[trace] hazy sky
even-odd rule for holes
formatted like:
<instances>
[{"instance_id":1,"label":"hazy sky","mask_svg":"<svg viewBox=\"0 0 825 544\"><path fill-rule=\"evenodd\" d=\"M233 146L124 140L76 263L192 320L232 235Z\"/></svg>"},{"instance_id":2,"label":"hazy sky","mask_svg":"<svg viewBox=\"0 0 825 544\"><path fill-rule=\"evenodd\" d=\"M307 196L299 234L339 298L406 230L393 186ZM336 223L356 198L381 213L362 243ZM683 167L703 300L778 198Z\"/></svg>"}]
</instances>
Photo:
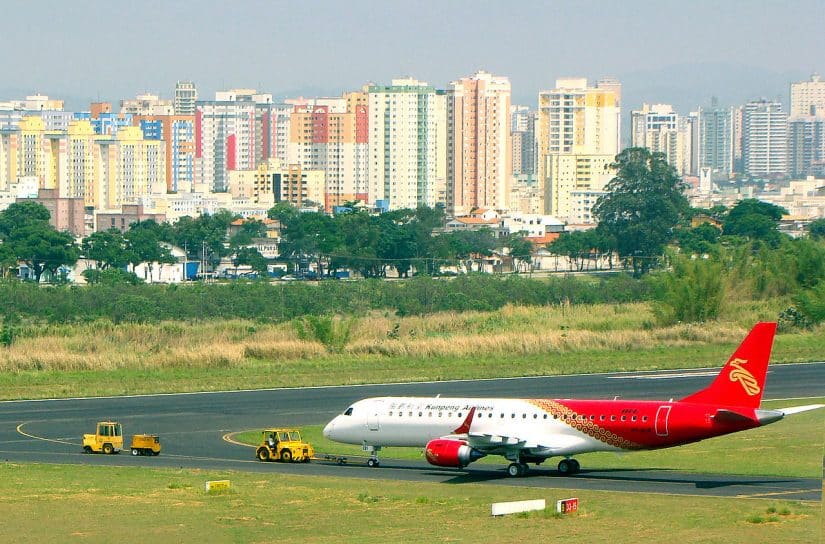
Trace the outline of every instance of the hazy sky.
<instances>
[{"instance_id":1,"label":"hazy sky","mask_svg":"<svg viewBox=\"0 0 825 544\"><path fill-rule=\"evenodd\" d=\"M167 0L96 1L86 0L5 1L0 28L3 45L0 49L0 99L17 98L34 91L68 99L70 104L93 99L116 100L148 91L170 97L177 79L194 80L203 98L212 98L215 89L250 86L280 97L299 94L335 94L360 87L364 82L388 83L394 76L411 75L443 88L449 81L482 69L511 78L515 102L535 103L538 90L552 88L556 77L581 76L596 79L605 75L617 76L627 86L623 109L637 108L641 100L682 104L688 109L716 94L724 102L781 94L786 101L789 82L825 69L825 0L774 1L714 0L487 2L479 0L403 1L262 1L202 0L195 2Z\"/></svg>"}]
</instances>

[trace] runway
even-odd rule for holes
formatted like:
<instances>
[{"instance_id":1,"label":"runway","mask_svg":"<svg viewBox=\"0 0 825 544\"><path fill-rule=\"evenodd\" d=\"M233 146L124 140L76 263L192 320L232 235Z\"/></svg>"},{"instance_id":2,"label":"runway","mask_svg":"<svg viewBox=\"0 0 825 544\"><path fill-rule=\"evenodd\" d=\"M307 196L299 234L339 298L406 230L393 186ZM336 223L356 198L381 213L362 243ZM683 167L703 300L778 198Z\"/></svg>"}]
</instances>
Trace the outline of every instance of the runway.
<instances>
[{"instance_id":1,"label":"runway","mask_svg":"<svg viewBox=\"0 0 825 544\"><path fill-rule=\"evenodd\" d=\"M478 484L692 495L771 497L796 500L821 500L823 480L816 478L790 478L688 473L660 470L600 470L584 468L580 474L568 477L556 475L552 460L546 468L532 469L528 478L507 478L504 460L501 465L475 465L464 471L436 468L423 462L382 459L381 469L371 469L359 463L342 465L320 462L287 465L255 462L250 448L229 443L221 438L227 433L276 425L300 426L323 424L356 400L376 395L429 395L561 398L614 398L660 399L679 398L705 386L716 372L713 368L681 371L614 373L566 376L327 387L98 398L0 402L0 459L17 463L33 462L210 469L217 471L246 471L431 482L467 485ZM122 422L127 439L132 434L146 432L162 435L163 451L159 457L85 455L80 452L80 436L94 428L95 421L110 419ZM825 396L825 363L772 365L767 381L765 399L797 399ZM807 403L789 400L788 405Z\"/></svg>"}]
</instances>

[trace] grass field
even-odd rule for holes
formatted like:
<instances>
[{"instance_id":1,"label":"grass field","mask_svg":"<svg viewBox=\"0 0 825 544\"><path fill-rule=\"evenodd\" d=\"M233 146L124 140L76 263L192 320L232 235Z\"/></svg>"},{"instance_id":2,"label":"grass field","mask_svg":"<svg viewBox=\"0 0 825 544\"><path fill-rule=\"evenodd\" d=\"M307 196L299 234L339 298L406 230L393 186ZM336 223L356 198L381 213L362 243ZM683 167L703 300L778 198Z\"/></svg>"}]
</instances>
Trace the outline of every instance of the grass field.
<instances>
[{"instance_id":1,"label":"grass field","mask_svg":"<svg viewBox=\"0 0 825 544\"><path fill-rule=\"evenodd\" d=\"M762 499L691 497L483 485L452 485L191 470L156 470L84 466L0 464L0 472L0 542L107 541L201 542L269 542L295 538L305 542L406 542L523 541L636 543L640 542L809 543L822 539L822 504ZM518 308L404 319L376 314L354 322L351 340L337 353L318 342L298 339L292 324L270 325L244 321L118 325L102 322L80 325L26 325L9 348L0 347L0 399L35 398L446 379L720 366L756 320L774 319L777 308L752 303L733 322L656 328L648 305ZM821 477L825 429L822 410L794 416L761 429L668 450L627 454L590 454L579 457L584 468L656 468L703 472ZM777 336L773 362L822 360L825 350L825 327ZM551 508L556 499L577 495L582 503L578 515L561 518L549 511L491 519L491 502L544 498ZM319 451L361 454L360 448L326 442L318 425L303 430ZM205 480L232 480L231 492L208 494L203 490ZM421 458L420 450L385 449L384 457ZM769 407L817 402L811 399L800 402L765 403ZM258 431L235 437L257 442ZM480 461L505 464L499 458Z\"/></svg>"},{"instance_id":2,"label":"grass field","mask_svg":"<svg viewBox=\"0 0 825 544\"><path fill-rule=\"evenodd\" d=\"M299 339L292 324L264 324L239 320L190 323L130 324L115 325L107 322L71 325L30 325L22 327L12 346L0 348L0 398L5 399L108 395L366 383L580 373L606 371L720 366L756 320L775 318L775 308L758 304L745 307L737 320L700 325L654 326L650 308L642 303L612 306L506 307L494 312L473 312L404 318L379 313L353 322L350 339L340 352L331 351L318 341ZM777 335L772 360L778 362L821 360L825 354L825 328Z\"/></svg>"},{"instance_id":3,"label":"grass field","mask_svg":"<svg viewBox=\"0 0 825 544\"><path fill-rule=\"evenodd\" d=\"M764 427L665 450L621 453L594 453L577 456L584 469L660 469L704 473L789 476L818 478L823 476L822 462L825 451L825 408L790 416L781 421ZM310 442L318 452L355 456L365 455L360 447L332 442L322 436L323 425L301 428L304 440ZM382 458L411 459L423 460L422 450L418 448L387 448L381 451ZM792 405L825 403L824 398L799 401L767 401L762 404L764 408L786 407ZM260 440L260 430L252 430L232 436L234 440L256 446ZM501 457L491 456L477 462L505 466L507 462ZM551 459L548 463L552 468L557 461ZM254 453L250 449L250 458Z\"/></svg>"},{"instance_id":4,"label":"grass field","mask_svg":"<svg viewBox=\"0 0 825 544\"><path fill-rule=\"evenodd\" d=\"M706 543L813 543L822 535L820 503L804 502L627 494L478 485L448 485L187 470L154 470L80 466L16 465L0 464L0 510L5 521L0 526L0 542L106 541L201 542L267 542L299 539L303 542L499 542L510 541L586 543L594 542L637 543L641 541ZM491 502L544 498L550 510L496 518L490 517ZM562 518L551 513L556 499L577 496L581 506L578 514ZM204 492L204 482L217 479L231 479L231 491L212 494Z\"/></svg>"}]
</instances>

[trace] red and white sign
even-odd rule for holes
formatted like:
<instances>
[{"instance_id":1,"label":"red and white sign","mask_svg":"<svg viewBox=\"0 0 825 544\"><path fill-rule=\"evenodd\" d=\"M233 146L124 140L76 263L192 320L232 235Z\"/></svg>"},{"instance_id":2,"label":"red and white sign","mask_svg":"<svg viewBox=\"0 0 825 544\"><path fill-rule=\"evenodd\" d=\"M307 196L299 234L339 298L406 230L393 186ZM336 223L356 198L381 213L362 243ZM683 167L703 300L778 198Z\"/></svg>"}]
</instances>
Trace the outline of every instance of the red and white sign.
<instances>
[{"instance_id":1,"label":"red and white sign","mask_svg":"<svg viewBox=\"0 0 825 544\"><path fill-rule=\"evenodd\" d=\"M577 512L578 508L578 498L569 498L567 499L558 500L556 504L556 512L562 514L568 514Z\"/></svg>"}]
</instances>

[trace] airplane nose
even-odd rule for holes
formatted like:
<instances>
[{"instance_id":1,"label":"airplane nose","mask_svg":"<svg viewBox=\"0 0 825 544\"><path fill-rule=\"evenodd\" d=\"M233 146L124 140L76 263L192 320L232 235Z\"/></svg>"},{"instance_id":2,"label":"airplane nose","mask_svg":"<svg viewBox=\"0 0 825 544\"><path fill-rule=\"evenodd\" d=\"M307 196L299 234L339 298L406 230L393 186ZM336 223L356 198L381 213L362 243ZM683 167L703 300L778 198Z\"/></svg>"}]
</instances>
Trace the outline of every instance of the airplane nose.
<instances>
[{"instance_id":1,"label":"airplane nose","mask_svg":"<svg viewBox=\"0 0 825 544\"><path fill-rule=\"evenodd\" d=\"M334 429L335 424L335 420L332 420L327 424L323 430L323 436L328 439L331 439L331 436Z\"/></svg>"}]
</instances>

